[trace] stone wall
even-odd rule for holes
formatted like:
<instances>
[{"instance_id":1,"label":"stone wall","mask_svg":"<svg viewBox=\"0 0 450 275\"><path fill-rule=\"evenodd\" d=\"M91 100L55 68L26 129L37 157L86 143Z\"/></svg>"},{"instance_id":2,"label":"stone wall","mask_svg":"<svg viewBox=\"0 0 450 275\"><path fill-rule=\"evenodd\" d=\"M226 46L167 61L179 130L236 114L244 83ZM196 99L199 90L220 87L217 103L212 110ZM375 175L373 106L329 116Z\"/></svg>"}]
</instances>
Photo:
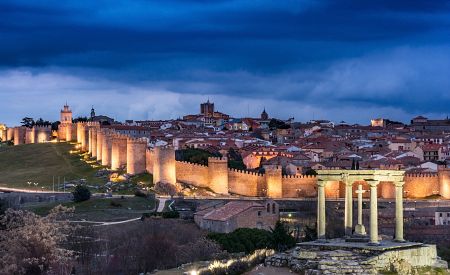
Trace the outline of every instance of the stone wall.
<instances>
[{"instance_id":1,"label":"stone wall","mask_svg":"<svg viewBox=\"0 0 450 275\"><path fill-rule=\"evenodd\" d=\"M14 139L14 130L15 132L14 128L8 128L7 131L7 140L9 141L13 141Z\"/></svg>"},{"instance_id":2,"label":"stone wall","mask_svg":"<svg viewBox=\"0 0 450 275\"><path fill-rule=\"evenodd\" d=\"M185 183L200 187L208 187L208 166L186 162L180 161L176 161L176 178L178 182Z\"/></svg>"},{"instance_id":3,"label":"stone wall","mask_svg":"<svg viewBox=\"0 0 450 275\"><path fill-rule=\"evenodd\" d=\"M287 198L304 197L316 197L317 193L316 184L317 180L316 176L291 175L284 175L282 178L282 185L283 189L282 191L283 197ZM326 186L326 197L332 197L338 193L335 191L339 189L339 185L336 186L336 182L328 182Z\"/></svg>"},{"instance_id":4,"label":"stone wall","mask_svg":"<svg viewBox=\"0 0 450 275\"><path fill-rule=\"evenodd\" d=\"M440 194L443 198L450 199L450 169L448 168L441 168L438 170L439 180L439 190Z\"/></svg>"},{"instance_id":5,"label":"stone wall","mask_svg":"<svg viewBox=\"0 0 450 275\"><path fill-rule=\"evenodd\" d=\"M32 128L26 128L25 141L26 144L32 144L36 143L36 132L34 127Z\"/></svg>"},{"instance_id":6,"label":"stone wall","mask_svg":"<svg viewBox=\"0 0 450 275\"><path fill-rule=\"evenodd\" d=\"M233 169L228 169L229 192L235 194L239 194L245 196L259 196L263 195L263 191L265 194L265 178L263 174L256 173L252 172Z\"/></svg>"},{"instance_id":7,"label":"stone wall","mask_svg":"<svg viewBox=\"0 0 450 275\"><path fill-rule=\"evenodd\" d=\"M406 174L405 177L404 191L405 197L412 198L421 198L435 194L439 194L439 177L437 173L421 173L419 174Z\"/></svg>"},{"instance_id":8,"label":"stone wall","mask_svg":"<svg viewBox=\"0 0 450 275\"><path fill-rule=\"evenodd\" d=\"M97 140L96 151L96 157L97 161L100 161L102 158L102 152L103 142L104 134L103 129L99 129L97 132L97 137L96 142Z\"/></svg>"}]
</instances>

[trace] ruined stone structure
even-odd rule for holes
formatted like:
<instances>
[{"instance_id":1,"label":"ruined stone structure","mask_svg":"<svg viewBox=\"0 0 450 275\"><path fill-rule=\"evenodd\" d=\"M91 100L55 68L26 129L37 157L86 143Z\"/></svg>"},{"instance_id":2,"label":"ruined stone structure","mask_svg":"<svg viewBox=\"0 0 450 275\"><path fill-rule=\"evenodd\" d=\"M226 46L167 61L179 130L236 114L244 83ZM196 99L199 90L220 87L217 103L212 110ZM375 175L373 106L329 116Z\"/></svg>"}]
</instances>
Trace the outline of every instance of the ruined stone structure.
<instances>
[{"instance_id":1,"label":"ruined stone structure","mask_svg":"<svg viewBox=\"0 0 450 275\"><path fill-rule=\"evenodd\" d=\"M146 138L127 138L127 173L132 175L146 172L146 151L148 143Z\"/></svg>"}]
</instances>

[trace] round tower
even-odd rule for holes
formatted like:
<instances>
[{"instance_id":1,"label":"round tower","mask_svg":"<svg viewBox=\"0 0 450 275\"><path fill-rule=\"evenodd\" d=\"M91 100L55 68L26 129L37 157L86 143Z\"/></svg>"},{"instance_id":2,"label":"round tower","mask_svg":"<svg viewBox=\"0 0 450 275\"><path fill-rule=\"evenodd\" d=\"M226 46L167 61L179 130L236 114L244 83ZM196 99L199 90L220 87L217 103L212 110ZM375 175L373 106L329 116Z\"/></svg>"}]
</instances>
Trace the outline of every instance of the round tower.
<instances>
[{"instance_id":1,"label":"round tower","mask_svg":"<svg viewBox=\"0 0 450 275\"><path fill-rule=\"evenodd\" d=\"M208 157L208 186L216 193L226 195L228 194L228 159L225 157Z\"/></svg>"},{"instance_id":2,"label":"round tower","mask_svg":"<svg viewBox=\"0 0 450 275\"><path fill-rule=\"evenodd\" d=\"M127 159L127 137L123 135L117 134L116 134L112 136L112 145L111 168L112 170L116 170L120 168L125 165L126 165Z\"/></svg>"},{"instance_id":3,"label":"round tower","mask_svg":"<svg viewBox=\"0 0 450 275\"><path fill-rule=\"evenodd\" d=\"M112 143L112 134L109 130L105 129L105 132L103 136L102 145L102 157L101 162L102 166L110 166L111 164Z\"/></svg>"},{"instance_id":4,"label":"round tower","mask_svg":"<svg viewBox=\"0 0 450 275\"><path fill-rule=\"evenodd\" d=\"M274 165L266 165L264 166L265 172L266 183L267 189L267 196L271 198L281 198L282 196L282 169L280 166Z\"/></svg>"},{"instance_id":5,"label":"round tower","mask_svg":"<svg viewBox=\"0 0 450 275\"><path fill-rule=\"evenodd\" d=\"M440 194L443 198L447 199L450 199L450 169L448 168L438 168L439 184L439 188Z\"/></svg>"},{"instance_id":6,"label":"round tower","mask_svg":"<svg viewBox=\"0 0 450 275\"><path fill-rule=\"evenodd\" d=\"M146 149L148 144L147 139L143 138L132 138L128 137L127 140L127 173L132 175L144 173L146 166Z\"/></svg>"},{"instance_id":7,"label":"round tower","mask_svg":"<svg viewBox=\"0 0 450 275\"><path fill-rule=\"evenodd\" d=\"M15 127L14 130L14 145L18 145L26 143L25 142L26 131L25 127L21 126L22 127Z\"/></svg>"},{"instance_id":8,"label":"round tower","mask_svg":"<svg viewBox=\"0 0 450 275\"><path fill-rule=\"evenodd\" d=\"M153 168L153 179L154 183L163 182L172 184L176 184L176 170L175 151L172 146L159 146L154 148L154 159L155 157Z\"/></svg>"},{"instance_id":9,"label":"round tower","mask_svg":"<svg viewBox=\"0 0 450 275\"><path fill-rule=\"evenodd\" d=\"M7 140L9 141L13 141L14 139L14 130L15 132L14 128L8 128L7 131Z\"/></svg>"},{"instance_id":10,"label":"round tower","mask_svg":"<svg viewBox=\"0 0 450 275\"><path fill-rule=\"evenodd\" d=\"M90 148L91 156L94 158L96 158L97 154L97 128L93 127L91 128L90 129L90 137L91 139L89 143L90 144Z\"/></svg>"},{"instance_id":11,"label":"round tower","mask_svg":"<svg viewBox=\"0 0 450 275\"><path fill-rule=\"evenodd\" d=\"M102 158L102 150L104 134L104 129L98 129L97 134L97 143L96 148L97 152L96 153L96 157L97 161L100 161Z\"/></svg>"}]
</instances>

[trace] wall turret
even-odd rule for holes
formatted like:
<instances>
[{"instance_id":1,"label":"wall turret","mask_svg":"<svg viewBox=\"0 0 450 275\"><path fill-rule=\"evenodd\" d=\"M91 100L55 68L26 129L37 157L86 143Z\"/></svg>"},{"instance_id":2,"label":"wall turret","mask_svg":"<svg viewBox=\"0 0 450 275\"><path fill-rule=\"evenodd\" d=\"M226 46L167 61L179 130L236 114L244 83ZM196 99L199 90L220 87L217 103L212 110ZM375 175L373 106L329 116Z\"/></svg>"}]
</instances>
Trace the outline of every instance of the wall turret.
<instances>
[{"instance_id":1,"label":"wall turret","mask_svg":"<svg viewBox=\"0 0 450 275\"><path fill-rule=\"evenodd\" d=\"M91 140L89 141L90 147L90 152L92 157L95 158L97 157L97 131L100 130L94 127L92 128L90 128L90 138Z\"/></svg>"},{"instance_id":2,"label":"wall turret","mask_svg":"<svg viewBox=\"0 0 450 275\"><path fill-rule=\"evenodd\" d=\"M208 186L216 193L220 194L227 195L229 190L228 169L228 159L225 157L220 158L214 157L208 157Z\"/></svg>"},{"instance_id":3,"label":"wall turret","mask_svg":"<svg viewBox=\"0 0 450 275\"><path fill-rule=\"evenodd\" d=\"M175 151L172 146L159 146L154 148L154 154L153 175L154 183L163 182L172 184L176 184L176 168Z\"/></svg>"},{"instance_id":4,"label":"wall turret","mask_svg":"<svg viewBox=\"0 0 450 275\"><path fill-rule=\"evenodd\" d=\"M8 128L7 131L7 140L10 141L14 141L14 130L15 132L14 128Z\"/></svg>"},{"instance_id":5,"label":"wall turret","mask_svg":"<svg viewBox=\"0 0 450 275\"><path fill-rule=\"evenodd\" d=\"M14 145L18 145L26 143L25 142L26 131L26 127L20 126L22 127L15 127L14 130Z\"/></svg>"},{"instance_id":6,"label":"wall turret","mask_svg":"<svg viewBox=\"0 0 450 275\"><path fill-rule=\"evenodd\" d=\"M112 170L116 170L126 165L127 159L127 137L123 135L118 134L114 134L112 137L112 143L111 164L111 168Z\"/></svg>"},{"instance_id":7,"label":"wall turret","mask_svg":"<svg viewBox=\"0 0 450 275\"><path fill-rule=\"evenodd\" d=\"M97 161L101 161L102 157L102 150L104 134L104 129L99 129L97 132L97 138L96 153L96 157Z\"/></svg>"},{"instance_id":8,"label":"wall turret","mask_svg":"<svg viewBox=\"0 0 450 275\"><path fill-rule=\"evenodd\" d=\"M111 166L112 145L112 134L110 130L105 128L102 143L102 155L101 162L102 166Z\"/></svg>"},{"instance_id":9,"label":"wall turret","mask_svg":"<svg viewBox=\"0 0 450 275\"><path fill-rule=\"evenodd\" d=\"M146 138L130 138L130 136L127 140L127 173L132 175L144 173L146 166L146 150L148 142Z\"/></svg>"},{"instance_id":10,"label":"wall turret","mask_svg":"<svg viewBox=\"0 0 450 275\"><path fill-rule=\"evenodd\" d=\"M440 168L438 169L439 183L439 192L442 197L446 199L450 199L450 168Z\"/></svg>"},{"instance_id":11,"label":"wall turret","mask_svg":"<svg viewBox=\"0 0 450 275\"><path fill-rule=\"evenodd\" d=\"M36 132L34 127L30 128L27 127L26 129L25 142L27 144L32 144L36 143Z\"/></svg>"},{"instance_id":12,"label":"wall turret","mask_svg":"<svg viewBox=\"0 0 450 275\"><path fill-rule=\"evenodd\" d=\"M281 198L283 194L282 181L282 169L280 166L274 165L264 165L266 181L267 191L267 196L271 198Z\"/></svg>"}]
</instances>

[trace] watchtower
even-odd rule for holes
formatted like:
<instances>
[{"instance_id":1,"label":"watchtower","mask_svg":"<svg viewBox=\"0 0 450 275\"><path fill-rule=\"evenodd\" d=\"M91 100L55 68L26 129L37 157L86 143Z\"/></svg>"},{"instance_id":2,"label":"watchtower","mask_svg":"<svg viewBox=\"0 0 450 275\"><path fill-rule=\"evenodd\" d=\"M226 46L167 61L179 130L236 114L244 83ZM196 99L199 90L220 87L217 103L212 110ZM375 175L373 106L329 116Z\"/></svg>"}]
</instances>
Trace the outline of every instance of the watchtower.
<instances>
[{"instance_id":1,"label":"watchtower","mask_svg":"<svg viewBox=\"0 0 450 275\"><path fill-rule=\"evenodd\" d=\"M229 185L228 178L228 159L225 157L208 157L208 186L216 193L226 195L228 194L228 189Z\"/></svg>"}]
</instances>

